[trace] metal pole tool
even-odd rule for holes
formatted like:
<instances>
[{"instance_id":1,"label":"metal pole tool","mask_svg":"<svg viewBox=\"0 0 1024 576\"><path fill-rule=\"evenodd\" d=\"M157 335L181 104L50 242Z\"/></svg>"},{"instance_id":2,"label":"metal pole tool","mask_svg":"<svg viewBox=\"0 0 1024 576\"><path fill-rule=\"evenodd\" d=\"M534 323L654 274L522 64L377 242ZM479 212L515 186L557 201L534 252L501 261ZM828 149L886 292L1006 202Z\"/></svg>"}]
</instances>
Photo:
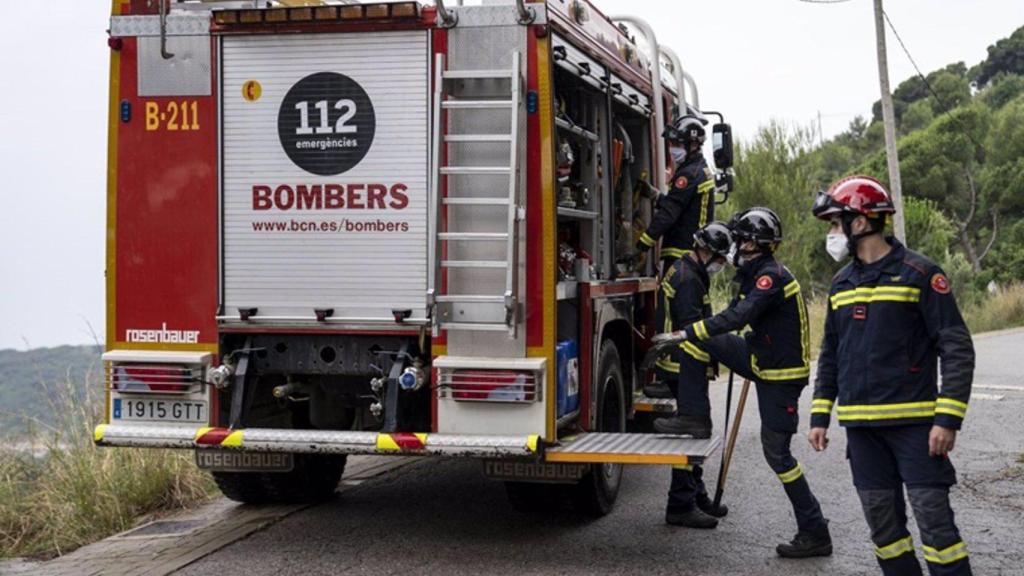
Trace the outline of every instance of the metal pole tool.
<instances>
[{"instance_id":1,"label":"metal pole tool","mask_svg":"<svg viewBox=\"0 0 1024 576\"><path fill-rule=\"evenodd\" d=\"M741 422L750 386L750 380L745 379L732 428L728 433L727 444L722 456L718 477L715 496L713 502L713 508L717 510L720 506ZM728 429L734 379L734 373L730 370L727 393L725 428Z\"/></svg>"}]
</instances>

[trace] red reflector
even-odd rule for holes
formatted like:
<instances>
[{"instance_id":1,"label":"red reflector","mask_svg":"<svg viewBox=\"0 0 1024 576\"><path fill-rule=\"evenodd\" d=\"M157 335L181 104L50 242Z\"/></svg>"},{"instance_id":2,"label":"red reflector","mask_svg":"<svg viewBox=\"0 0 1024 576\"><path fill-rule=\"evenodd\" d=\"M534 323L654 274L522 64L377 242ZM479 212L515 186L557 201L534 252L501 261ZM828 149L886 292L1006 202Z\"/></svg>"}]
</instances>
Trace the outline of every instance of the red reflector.
<instances>
[{"instance_id":1,"label":"red reflector","mask_svg":"<svg viewBox=\"0 0 1024 576\"><path fill-rule=\"evenodd\" d=\"M536 397L536 376L531 372L467 370L459 370L452 373L450 384L452 391L452 397L456 400L488 401L499 402L533 402Z\"/></svg>"},{"instance_id":2,"label":"red reflector","mask_svg":"<svg viewBox=\"0 0 1024 576\"><path fill-rule=\"evenodd\" d=\"M142 387L154 392L182 392L187 390L191 384L183 382L183 370L178 367L171 367L165 368L150 366L135 366L119 366L115 378L115 389L122 390L134 391Z\"/></svg>"}]
</instances>

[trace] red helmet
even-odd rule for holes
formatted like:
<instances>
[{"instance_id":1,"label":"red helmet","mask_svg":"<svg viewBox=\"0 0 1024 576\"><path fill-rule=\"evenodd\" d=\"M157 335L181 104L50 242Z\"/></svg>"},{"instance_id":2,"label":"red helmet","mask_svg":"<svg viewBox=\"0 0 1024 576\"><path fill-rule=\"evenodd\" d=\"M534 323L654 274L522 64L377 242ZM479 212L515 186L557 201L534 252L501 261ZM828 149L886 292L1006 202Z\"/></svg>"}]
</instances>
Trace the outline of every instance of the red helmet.
<instances>
[{"instance_id":1,"label":"red helmet","mask_svg":"<svg viewBox=\"0 0 1024 576\"><path fill-rule=\"evenodd\" d=\"M881 183L872 177L856 175L844 178L834 183L827 192L820 192L812 210L815 217L825 220L830 220L834 215L845 214L863 215L871 217L886 214L892 214L896 211L889 194Z\"/></svg>"}]
</instances>

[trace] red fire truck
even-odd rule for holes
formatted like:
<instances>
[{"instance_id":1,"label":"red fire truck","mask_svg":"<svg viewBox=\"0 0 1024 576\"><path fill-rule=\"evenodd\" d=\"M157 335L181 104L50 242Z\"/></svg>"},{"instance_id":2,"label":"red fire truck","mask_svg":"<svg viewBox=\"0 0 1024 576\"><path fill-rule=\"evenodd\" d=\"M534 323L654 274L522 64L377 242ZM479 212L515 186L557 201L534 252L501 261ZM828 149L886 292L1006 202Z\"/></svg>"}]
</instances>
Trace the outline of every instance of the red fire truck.
<instances>
[{"instance_id":1,"label":"red fire truck","mask_svg":"<svg viewBox=\"0 0 1024 576\"><path fill-rule=\"evenodd\" d=\"M486 476L506 482L513 503L527 504L555 486L588 512L606 513L615 501L624 464L694 464L708 457L720 442L635 433L645 412L673 409L672 402L644 398L637 367L653 333L657 284L654 266L618 264L645 226L667 176L662 127L687 100L698 107L696 87L676 56L636 17L608 18L586 0L487 0L477 6L423 6L415 2L113 0L111 23L107 251L107 420L94 431L97 445L190 449L228 497L247 502L317 499L333 493L349 454L462 456L481 459ZM727 124L715 126L719 170L727 169L732 148Z\"/></svg>"}]
</instances>

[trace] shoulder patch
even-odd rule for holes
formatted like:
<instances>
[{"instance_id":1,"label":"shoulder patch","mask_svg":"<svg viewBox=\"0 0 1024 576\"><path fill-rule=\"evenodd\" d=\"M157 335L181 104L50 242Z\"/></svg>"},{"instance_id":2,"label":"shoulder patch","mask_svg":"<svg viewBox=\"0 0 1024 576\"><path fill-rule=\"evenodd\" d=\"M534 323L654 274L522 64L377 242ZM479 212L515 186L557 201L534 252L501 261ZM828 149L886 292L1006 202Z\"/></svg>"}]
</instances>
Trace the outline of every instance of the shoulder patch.
<instances>
[{"instance_id":1,"label":"shoulder patch","mask_svg":"<svg viewBox=\"0 0 1024 576\"><path fill-rule=\"evenodd\" d=\"M675 187L681 189L685 189L690 181L684 176L679 176L675 182Z\"/></svg>"},{"instance_id":2,"label":"shoulder patch","mask_svg":"<svg viewBox=\"0 0 1024 576\"><path fill-rule=\"evenodd\" d=\"M931 286L934 291L940 294L949 294L951 289L949 281L943 273L935 273L931 279Z\"/></svg>"},{"instance_id":3,"label":"shoulder patch","mask_svg":"<svg viewBox=\"0 0 1024 576\"><path fill-rule=\"evenodd\" d=\"M772 288L774 284L772 277L768 275L763 275L757 279L756 283L756 287L761 290L768 290Z\"/></svg>"}]
</instances>

